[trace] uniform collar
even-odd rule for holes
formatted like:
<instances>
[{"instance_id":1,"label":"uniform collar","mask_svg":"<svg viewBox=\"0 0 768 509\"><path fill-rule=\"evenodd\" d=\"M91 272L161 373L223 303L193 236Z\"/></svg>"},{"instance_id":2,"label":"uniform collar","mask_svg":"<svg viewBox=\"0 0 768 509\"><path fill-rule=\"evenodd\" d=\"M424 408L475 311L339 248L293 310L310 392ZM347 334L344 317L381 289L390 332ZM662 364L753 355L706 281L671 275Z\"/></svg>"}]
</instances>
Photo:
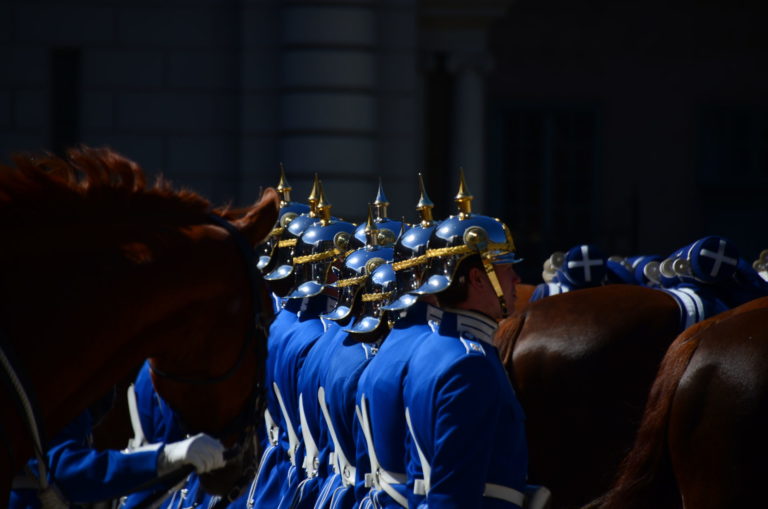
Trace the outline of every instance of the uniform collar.
<instances>
[{"instance_id":1,"label":"uniform collar","mask_svg":"<svg viewBox=\"0 0 768 509\"><path fill-rule=\"evenodd\" d=\"M418 301L402 312L399 319L395 323L394 328L401 329L407 328L416 325L424 325L433 322L439 323L442 312L440 309L424 302Z\"/></svg>"},{"instance_id":2,"label":"uniform collar","mask_svg":"<svg viewBox=\"0 0 768 509\"><path fill-rule=\"evenodd\" d=\"M324 294L320 294L315 296L292 300L300 301L300 307L298 313L301 320L318 318L322 314L324 314L335 307L336 299Z\"/></svg>"},{"instance_id":3,"label":"uniform collar","mask_svg":"<svg viewBox=\"0 0 768 509\"><path fill-rule=\"evenodd\" d=\"M493 346L493 337L498 325L494 320L480 313L472 311L456 309L444 309L438 332L443 335L472 339L484 342Z\"/></svg>"},{"instance_id":4,"label":"uniform collar","mask_svg":"<svg viewBox=\"0 0 768 509\"><path fill-rule=\"evenodd\" d=\"M283 304L283 310L294 313L298 313L302 306L302 299L284 299Z\"/></svg>"}]
</instances>

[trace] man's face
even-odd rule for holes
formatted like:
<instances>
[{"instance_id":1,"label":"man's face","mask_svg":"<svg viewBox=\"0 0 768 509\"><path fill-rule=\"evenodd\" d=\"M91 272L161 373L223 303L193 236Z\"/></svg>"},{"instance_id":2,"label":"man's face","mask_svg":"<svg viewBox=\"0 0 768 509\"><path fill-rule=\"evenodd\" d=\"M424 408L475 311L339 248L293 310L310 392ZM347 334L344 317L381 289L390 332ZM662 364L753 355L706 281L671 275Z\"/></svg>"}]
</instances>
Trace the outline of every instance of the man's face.
<instances>
[{"instance_id":1,"label":"man's face","mask_svg":"<svg viewBox=\"0 0 768 509\"><path fill-rule=\"evenodd\" d=\"M510 263L500 264L494 266L504 297L507 308L508 314L512 314L515 310L516 290L516 286L520 281L520 279L514 268L514 265ZM500 316L495 318L499 319L503 317Z\"/></svg>"}]
</instances>

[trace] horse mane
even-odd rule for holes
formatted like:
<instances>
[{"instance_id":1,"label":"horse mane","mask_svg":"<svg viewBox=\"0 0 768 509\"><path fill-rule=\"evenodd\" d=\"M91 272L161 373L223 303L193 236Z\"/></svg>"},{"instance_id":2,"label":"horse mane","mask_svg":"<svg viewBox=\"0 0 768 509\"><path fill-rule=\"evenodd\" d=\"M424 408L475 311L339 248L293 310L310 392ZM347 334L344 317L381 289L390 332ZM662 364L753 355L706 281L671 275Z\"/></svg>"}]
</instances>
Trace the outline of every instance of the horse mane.
<instances>
[{"instance_id":1,"label":"horse mane","mask_svg":"<svg viewBox=\"0 0 768 509\"><path fill-rule=\"evenodd\" d=\"M0 165L0 224L4 231L29 227L52 227L63 224L102 225L123 222L153 222L167 226L189 224L202 221L211 211L210 202L190 190L174 190L169 182L160 177L152 186L147 186L144 172L139 165L108 148L83 147L68 150L66 159L49 153L37 154L15 154L12 158L14 166Z\"/></svg>"}]
</instances>

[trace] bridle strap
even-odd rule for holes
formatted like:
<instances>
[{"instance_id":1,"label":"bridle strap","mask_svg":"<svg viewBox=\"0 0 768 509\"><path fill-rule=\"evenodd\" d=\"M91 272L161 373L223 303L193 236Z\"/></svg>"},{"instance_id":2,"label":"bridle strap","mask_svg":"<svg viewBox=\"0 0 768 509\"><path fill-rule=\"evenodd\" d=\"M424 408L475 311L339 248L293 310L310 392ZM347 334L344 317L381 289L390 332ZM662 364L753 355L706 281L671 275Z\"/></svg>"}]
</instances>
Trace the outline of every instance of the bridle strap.
<instances>
[{"instance_id":1,"label":"bridle strap","mask_svg":"<svg viewBox=\"0 0 768 509\"><path fill-rule=\"evenodd\" d=\"M224 373L215 377L197 377L173 374L155 367L150 362L149 367L152 372L162 378L184 384L204 386L223 382L231 378L239 369L247 352L249 345L254 341L254 334L248 334L244 341L240 351L233 365Z\"/></svg>"},{"instance_id":2,"label":"bridle strap","mask_svg":"<svg viewBox=\"0 0 768 509\"><path fill-rule=\"evenodd\" d=\"M215 214L209 214L208 218L210 222L226 230L241 252L248 276L253 317L249 322L248 330L240 352L234 364L224 373L215 377L197 377L173 374L155 367L150 362L149 366L152 372L163 378L181 383L195 385L211 385L225 381L232 377L241 366L249 345L253 342L258 335L258 329L265 330L262 318L262 306L256 289L263 285L263 280L256 267L256 253L248 240L227 220Z\"/></svg>"},{"instance_id":3,"label":"bridle strap","mask_svg":"<svg viewBox=\"0 0 768 509\"><path fill-rule=\"evenodd\" d=\"M6 335L0 330L0 364L5 381L10 385L12 394L27 427L32 443L34 454L37 461L39 478L38 479L40 491L48 490L47 467L47 462L45 458L45 451L41 438L42 422L39 418L37 411L37 406L30 397L21 378L13 366L11 359L16 357L12 354L12 349ZM8 444L12 448L13 444Z\"/></svg>"}]
</instances>

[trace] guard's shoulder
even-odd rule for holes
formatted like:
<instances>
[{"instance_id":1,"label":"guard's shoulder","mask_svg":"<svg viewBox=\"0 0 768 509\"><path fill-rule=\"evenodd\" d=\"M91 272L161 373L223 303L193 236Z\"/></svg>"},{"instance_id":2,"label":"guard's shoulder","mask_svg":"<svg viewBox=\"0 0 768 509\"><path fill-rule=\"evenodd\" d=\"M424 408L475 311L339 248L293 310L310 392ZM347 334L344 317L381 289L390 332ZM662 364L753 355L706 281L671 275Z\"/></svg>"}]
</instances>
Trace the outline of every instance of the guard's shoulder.
<instances>
[{"instance_id":1,"label":"guard's shoulder","mask_svg":"<svg viewBox=\"0 0 768 509\"><path fill-rule=\"evenodd\" d=\"M467 332L463 332L459 338L458 338L463 345L465 349L467 355L476 355L486 357L486 352L481 341L474 337L471 333Z\"/></svg>"}]
</instances>

